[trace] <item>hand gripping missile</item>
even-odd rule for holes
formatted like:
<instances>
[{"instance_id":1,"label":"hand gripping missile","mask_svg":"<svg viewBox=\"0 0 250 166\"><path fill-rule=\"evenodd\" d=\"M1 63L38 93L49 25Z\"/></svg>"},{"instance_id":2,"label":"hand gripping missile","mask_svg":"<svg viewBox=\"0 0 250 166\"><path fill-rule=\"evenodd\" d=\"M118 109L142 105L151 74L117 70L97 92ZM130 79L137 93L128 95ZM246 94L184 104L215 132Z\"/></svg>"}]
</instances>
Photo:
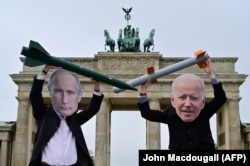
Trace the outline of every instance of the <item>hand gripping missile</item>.
<instances>
[{"instance_id":1,"label":"hand gripping missile","mask_svg":"<svg viewBox=\"0 0 250 166\"><path fill-rule=\"evenodd\" d=\"M208 57L208 55L206 51L200 50L196 52L195 53L195 57L189 58L180 62L174 64L163 68L158 70L154 72L152 67L150 68L148 68L148 74L143 75L134 79L127 81L126 83L133 87L143 84L149 80L150 78L151 82L156 82L156 79L166 75L182 69L190 66L196 64L201 68L204 68L206 65L205 61ZM123 91L125 90L115 87L113 87L113 92L118 93Z\"/></svg>"},{"instance_id":2,"label":"hand gripping missile","mask_svg":"<svg viewBox=\"0 0 250 166\"><path fill-rule=\"evenodd\" d=\"M30 41L29 47L23 47L21 53L22 55L26 56L26 58L24 64L27 66L32 67L41 65L48 64L55 66L62 67L62 68L87 77L91 77L98 81L100 81L119 88L122 89L131 90L135 90L137 89L133 87L122 81L118 79L113 78L107 75L90 70L86 68L83 68L79 66L61 59L51 56L39 43L34 41Z\"/></svg>"}]
</instances>

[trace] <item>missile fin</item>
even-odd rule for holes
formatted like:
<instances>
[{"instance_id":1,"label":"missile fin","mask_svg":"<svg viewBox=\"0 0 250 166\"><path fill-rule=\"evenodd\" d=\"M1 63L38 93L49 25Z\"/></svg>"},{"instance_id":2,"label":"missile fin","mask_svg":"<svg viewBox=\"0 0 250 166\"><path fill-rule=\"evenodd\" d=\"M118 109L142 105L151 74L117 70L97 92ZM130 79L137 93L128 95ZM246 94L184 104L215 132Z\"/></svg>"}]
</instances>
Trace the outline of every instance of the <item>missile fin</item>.
<instances>
[{"instance_id":1,"label":"missile fin","mask_svg":"<svg viewBox=\"0 0 250 166\"><path fill-rule=\"evenodd\" d=\"M149 75L154 73L154 69L152 65L151 67L148 67L147 70L148 75ZM157 79L153 79L155 80L151 80L152 85L153 83L157 83Z\"/></svg>"},{"instance_id":2,"label":"missile fin","mask_svg":"<svg viewBox=\"0 0 250 166\"><path fill-rule=\"evenodd\" d=\"M37 51L44 54L48 56L50 56L50 55L38 42L30 40L29 49L31 51L37 52Z\"/></svg>"},{"instance_id":3,"label":"missile fin","mask_svg":"<svg viewBox=\"0 0 250 166\"><path fill-rule=\"evenodd\" d=\"M206 52L207 51L205 51L201 49L202 50L199 50L195 52L195 56L197 59L203 56L205 56ZM207 64L206 64L205 60L204 62L202 62L198 64L199 68L205 68Z\"/></svg>"},{"instance_id":4,"label":"missile fin","mask_svg":"<svg viewBox=\"0 0 250 166\"><path fill-rule=\"evenodd\" d=\"M41 61L28 57L26 57L25 60L24 65L31 67L35 67L38 66L46 64L45 63Z\"/></svg>"},{"instance_id":5,"label":"missile fin","mask_svg":"<svg viewBox=\"0 0 250 166\"><path fill-rule=\"evenodd\" d=\"M31 67L40 66L40 65L44 65L45 63L39 60L35 59L29 56L32 54L28 48L27 47L23 47L21 51L21 54L26 56L24 61L24 65Z\"/></svg>"}]
</instances>

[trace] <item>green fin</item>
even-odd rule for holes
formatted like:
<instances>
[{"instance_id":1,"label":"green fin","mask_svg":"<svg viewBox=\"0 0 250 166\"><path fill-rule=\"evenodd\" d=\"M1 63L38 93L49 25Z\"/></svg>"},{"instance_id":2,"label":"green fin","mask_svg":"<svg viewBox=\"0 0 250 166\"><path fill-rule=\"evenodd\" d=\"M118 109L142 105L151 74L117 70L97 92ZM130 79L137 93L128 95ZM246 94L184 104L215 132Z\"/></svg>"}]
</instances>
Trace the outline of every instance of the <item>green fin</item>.
<instances>
[{"instance_id":1,"label":"green fin","mask_svg":"<svg viewBox=\"0 0 250 166\"><path fill-rule=\"evenodd\" d=\"M31 67L40 66L40 65L44 65L45 63L41 61L28 57L27 58L26 56L24 65Z\"/></svg>"},{"instance_id":2,"label":"green fin","mask_svg":"<svg viewBox=\"0 0 250 166\"><path fill-rule=\"evenodd\" d=\"M51 56L50 55L38 42L30 40L29 49L29 50L33 50L31 51L35 50L39 51L47 55L47 56Z\"/></svg>"}]
</instances>

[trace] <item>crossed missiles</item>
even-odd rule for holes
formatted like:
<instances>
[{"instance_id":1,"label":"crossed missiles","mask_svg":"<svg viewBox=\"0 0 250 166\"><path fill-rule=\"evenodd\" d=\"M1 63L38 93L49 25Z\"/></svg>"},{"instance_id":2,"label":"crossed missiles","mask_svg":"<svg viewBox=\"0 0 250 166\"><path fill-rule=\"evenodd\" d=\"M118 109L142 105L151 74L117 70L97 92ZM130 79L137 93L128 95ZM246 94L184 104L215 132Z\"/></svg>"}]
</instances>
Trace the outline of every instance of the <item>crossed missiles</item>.
<instances>
[{"instance_id":1,"label":"crossed missiles","mask_svg":"<svg viewBox=\"0 0 250 166\"><path fill-rule=\"evenodd\" d=\"M195 57L190 58L158 70L154 72L153 68L148 68L148 74L143 75L139 77L126 82L120 80L98 72L84 68L69 62L52 56L37 42L31 40L28 48L23 46L21 53L22 55L26 56L24 63L26 66L33 67L42 65L46 64L50 64L50 65L62 67L62 68L87 77L91 77L97 80L108 84L113 86L113 92L117 93L121 92L125 90L138 90L135 87L144 83L149 80L156 81L156 79L168 74L172 73L195 64L198 64L201 69L206 66L205 60L207 59L208 55L206 51L200 50L195 53Z\"/></svg>"},{"instance_id":2,"label":"crossed missiles","mask_svg":"<svg viewBox=\"0 0 250 166\"><path fill-rule=\"evenodd\" d=\"M209 56L206 51L200 50L196 52L195 53L195 57L189 58L180 62L174 64L163 68L158 70L154 72L153 68L148 68L148 74L143 75L134 79L130 80L126 82L127 84L133 87L143 84L149 80L149 79L153 81L154 82L156 82L156 79L168 74L169 74L182 69L190 66L196 64L201 68L204 68L206 65L205 61L208 57ZM125 90L115 87L113 87L113 92L118 93L123 91Z\"/></svg>"}]
</instances>

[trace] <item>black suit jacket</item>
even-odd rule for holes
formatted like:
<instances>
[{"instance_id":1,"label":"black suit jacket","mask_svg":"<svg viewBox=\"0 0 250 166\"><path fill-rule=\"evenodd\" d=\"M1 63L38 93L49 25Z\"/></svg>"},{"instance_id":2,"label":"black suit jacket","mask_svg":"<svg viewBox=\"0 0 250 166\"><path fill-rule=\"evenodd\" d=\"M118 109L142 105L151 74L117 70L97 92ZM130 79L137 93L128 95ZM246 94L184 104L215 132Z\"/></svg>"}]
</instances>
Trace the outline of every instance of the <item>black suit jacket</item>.
<instances>
[{"instance_id":1,"label":"black suit jacket","mask_svg":"<svg viewBox=\"0 0 250 166\"><path fill-rule=\"evenodd\" d=\"M165 111L151 110L149 107L149 102L139 103L138 102L138 106L141 112L142 117L148 120L168 124L170 140L169 149L210 149L214 150L215 148L214 142L212 136L210 127L209 120L220 108L226 101L226 96L221 83L217 84L213 84L214 92L214 97L208 104L207 102L205 106L198 117L192 122L183 122L178 116L175 109L171 106L167 107Z\"/></svg>"},{"instance_id":2,"label":"black suit jacket","mask_svg":"<svg viewBox=\"0 0 250 166\"><path fill-rule=\"evenodd\" d=\"M40 80L34 79L30 94L30 100L32 105L34 118L37 120L38 128L35 140L32 154L31 159L29 165L32 166L39 166L41 162L41 158L42 152L44 148L50 139L58 129L60 124L60 119L56 113L51 106L47 107L43 102L42 91L44 80ZM90 102L89 106L85 109L78 113L74 113L74 114L66 118L66 121L72 133L75 137L77 150L77 165L82 166L94 166L88 150L81 128L81 125L88 121L91 118L99 111L100 107L103 98L103 94L102 96L93 95L92 99Z\"/></svg>"}]
</instances>

